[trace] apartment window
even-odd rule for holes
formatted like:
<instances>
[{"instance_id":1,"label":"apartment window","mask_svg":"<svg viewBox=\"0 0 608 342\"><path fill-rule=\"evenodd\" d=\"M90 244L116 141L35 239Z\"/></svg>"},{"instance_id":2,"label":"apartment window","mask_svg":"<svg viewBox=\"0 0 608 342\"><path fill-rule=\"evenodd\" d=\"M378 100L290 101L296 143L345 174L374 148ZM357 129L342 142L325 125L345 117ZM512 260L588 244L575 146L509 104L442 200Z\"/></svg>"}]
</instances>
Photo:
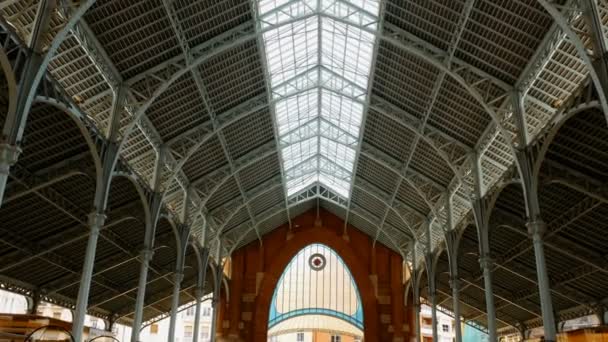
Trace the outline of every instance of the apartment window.
<instances>
[{"instance_id":1,"label":"apartment window","mask_svg":"<svg viewBox=\"0 0 608 342\"><path fill-rule=\"evenodd\" d=\"M341 342L341 336L339 335L332 335L331 338L331 342Z\"/></svg>"},{"instance_id":2,"label":"apartment window","mask_svg":"<svg viewBox=\"0 0 608 342\"><path fill-rule=\"evenodd\" d=\"M299 342L304 342L304 333L302 332L298 332L297 335L297 337L296 341Z\"/></svg>"},{"instance_id":3,"label":"apartment window","mask_svg":"<svg viewBox=\"0 0 608 342\"><path fill-rule=\"evenodd\" d=\"M449 325L445 324L442 324L442 331L445 332L449 332Z\"/></svg>"},{"instance_id":4,"label":"apartment window","mask_svg":"<svg viewBox=\"0 0 608 342\"><path fill-rule=\"evenodd\" d=\"M189 316L193 316L195 313L195 307L191 306L186 309L186 315Z\"/></svg>"},{"instance_id":5,"label":"apartment window","mask_svg":"<svg viewBox=\"0 0 608 342\"><path fill-rule=\"evenodd\" d=\"M210 316L211 314L211 307L203 307L202 310L202 316Z\"/></svg>"},{"instance_id":6,"label":"apartment window","mask_svg":"<svg viewBox=\"0 0 608 342\"><path fill-rule=\"evenodd\" d=\"M151 324L150 327L150 333L153 334L158 334L159 326L156 324Z\"/></svg>"},{"instance_id":7,"label":"apartment window","mask_svg":"<svg viewBox=\"0 0 608 342\"><path fill-rule=\"evenodd\" d=\"M185 325L184 328L184 338L187 340L191 340L193 336L193 326L191 325Z\"/></svg>"}]
</instances>

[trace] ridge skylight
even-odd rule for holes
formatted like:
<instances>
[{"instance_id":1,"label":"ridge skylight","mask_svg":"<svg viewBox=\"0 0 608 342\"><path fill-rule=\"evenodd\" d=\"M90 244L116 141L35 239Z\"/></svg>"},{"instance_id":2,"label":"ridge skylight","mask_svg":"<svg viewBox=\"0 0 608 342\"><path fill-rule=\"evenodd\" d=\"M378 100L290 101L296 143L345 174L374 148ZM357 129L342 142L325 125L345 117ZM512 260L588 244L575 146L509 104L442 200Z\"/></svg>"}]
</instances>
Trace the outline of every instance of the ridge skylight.
<instances>
[{"instance_id":1,"label":"ridge skylight","mask_svg":"<svg viewBox=\"0 0 608 342\"><path fill-rule=\"evenodd\" d=\"M271 93L271 104L277 126L284 179L289 197L315 184L321 184L346 199L349 195L366 103L375 41L375 31L378 27L379 0L258 0L259 30L261 29Z\"/></svg>"}]
</instances>

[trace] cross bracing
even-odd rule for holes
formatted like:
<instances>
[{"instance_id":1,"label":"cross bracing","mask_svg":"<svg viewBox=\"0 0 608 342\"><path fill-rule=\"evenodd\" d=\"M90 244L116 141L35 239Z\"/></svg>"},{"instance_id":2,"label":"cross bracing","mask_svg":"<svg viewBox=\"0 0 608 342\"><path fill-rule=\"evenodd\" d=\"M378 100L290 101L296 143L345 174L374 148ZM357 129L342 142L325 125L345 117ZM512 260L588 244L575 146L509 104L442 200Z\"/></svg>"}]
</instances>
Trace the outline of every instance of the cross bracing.
<instances>
[{"instance_id":1,"label":"cross bracing","mask_svg":"<svg viewBox=\"0 0 608 342\"><path fill-rule=\"evenodd\" d=\"M297 1L276 2L264 17L257 1L215 2L151 1L147 2L91 1L59 6L45 18L37 1L10 1L2 4L2 93L3 119L16 107L17 83L26 81L23 75L45 74L36 93L27 96L35 102L25 120L5 120L3 142L22 146L3 198L2 217L21 229L27 239L49 238L40 246L50 253L28 253L32 248L14 235L7 235L7 264L2 277L17 290L52 284L48 300L75 304L73 265L64 265L59 246L85 248L87 236L83 233L66 245L61 239L88 224L87 217L94 200L101 155L110 140L118 140L120 161L114 173L128 176L147 193L161 189L164 214L179 223L189 223L198 242L213 249L219 237L224 253L246 245L297 214L320 205L411 260L412 241L419 241L417 257L423 259L429 234L433 251L441 251L446 230L469 229L476 195L497 198L486 212L495 213L494 206L511 213L500 235L491 235L490 244L500 282L513 279L512 288L495 291L500 329L524 321L529 327L540 324L531 244L521 232L529 213L521 204L523 193L500 192L513 174L521 178L521 150L527 145L539 186L540 213L548 228L545 247L555 309L563 318L595 309L602 300L603 254L597 247L605 214L605 70L600 62L605 51L605 3L593 1L426 1L393 0L377 2L365 1ZM138 199L123 185L112 188L99 250L107 270L135 280L142 237L130 236L128 245L120 244L120 222L135 220L108 214L120 212L120 198ZM288 75L273 69L266 38L281 41L273 32L291 32L295 28L307 30L309 51L298 58L298 71ZM359 31L370 47L367 65L352 64L323 42ZM309 117L282 131L279 107L290 99L308 100ZM62 273L56 281L19 274L18 266L49 259L49 271ZM462 300L477 307L465 316L487 325L484 306L469 299L481 296L477 282L463 290ZM120 292L107 288L103 275L93 275L93 296L99 303ZM38 206L40 222L18 222L19 207ZM462 261L467 279L481 279L477 256ZM358 126L334 114L346 114L345 102L363 111L356 115ZM27 62L30 51L51 52L38 68ZM145 307L146 320L169 308L166 302ZM119 309L110 301L93 310L102 316ZM577 272L567 281L554 274L566 265ZM171 266L169 248L161 248L167 260L154 266L159 272ZM159 291L169 291L171 279L160 278L155 285ZM25 131L6 129L6 122L24 122ZM125 265L113 267L109 255L119 250L116 261ZM320 153L321 142L339 153ZM290 162L284 152L288 151L304 164ZM260 185L274 182L267 192L256 192ZM560 198L573 198L570 208L558 202ZM447 278L438 287L449 295ZM322 173L332 176L312 186ZM58 228L44 233L50 222ZM162 154L162 168L155 167Z\"/></svg>"},{"instance_id":2,"label":"cross bracing","mask_svg":"<svg viewBox=\"0 0 608 342\"><path fill-rule=\"evenodd\" d=\"M373 35L351 24L377 30L379 3L375 1L363 1L363 9L348 1L293 1L289 2L259 1L257 5L258 13L258 29L277 28L265 31L262 38L272 99L277 99L273 106L281 152L287 197L315 183L323 184L348 199L361 127L363 122L365 107L361 102L365 102L375 42ZM343 22L324 16L325 14L347 20ZM297 94L289 95L294 89L301 90ZM292 21L289 25L279 25L286 21ZM299 21L292 20L300 17L307 17ZM341 92L350 95L342 97Z\"/></svg>"}]
</instances>

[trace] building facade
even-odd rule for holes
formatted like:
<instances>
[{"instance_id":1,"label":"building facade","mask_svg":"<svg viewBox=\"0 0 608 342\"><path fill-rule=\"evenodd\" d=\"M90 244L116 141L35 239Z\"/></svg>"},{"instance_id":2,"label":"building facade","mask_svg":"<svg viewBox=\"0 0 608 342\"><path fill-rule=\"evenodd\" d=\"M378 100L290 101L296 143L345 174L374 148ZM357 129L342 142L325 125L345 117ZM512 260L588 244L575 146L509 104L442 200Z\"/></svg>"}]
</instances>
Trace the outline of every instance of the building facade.
<instances>
[{"instance_id":1,"label":"building facade","mask_svg":"<svg viewBox=\"0 0 608 342\"><path fill-rule=\"evenodd\" d=\"M175 338L174 342L192 342L194 338L195 312L195 307L192 303L185 306L185 308L178 313ZM140 340L147 342L166 342L168 339L169 323L169 318L164 319L146 326L142 331L140 335ZM204 300L201 305L201 315L199 333L199 342L206 342L210 341L211 327L213 309L210 300Z\"/></svg>"},{"instance_id":2,"label":"building facade","mask_svg":"<svg viewBox=\"0 0 608 342\"><path fill-rule=\"evenodd\" d=\"M268 342L361 342L362 338L360 336L344 335L346 334L328 332L320 331L302 331L300 332L294 332L281 334L279 335L269 336Z\"/></svg>"},{"instance_id":3,"label":"building facade","mask_svg":"<svg viewBox=\"0 0 608 342\"><path fill-rule=\"evenodd\" d=\"M454 339L454 320L449 316L437 310L437 326L439 342L452 342ZM430 306L422 304L420 316L422 342L428 342L433 341L432 324L432 311Z\"/></svg>"}]
</instances>

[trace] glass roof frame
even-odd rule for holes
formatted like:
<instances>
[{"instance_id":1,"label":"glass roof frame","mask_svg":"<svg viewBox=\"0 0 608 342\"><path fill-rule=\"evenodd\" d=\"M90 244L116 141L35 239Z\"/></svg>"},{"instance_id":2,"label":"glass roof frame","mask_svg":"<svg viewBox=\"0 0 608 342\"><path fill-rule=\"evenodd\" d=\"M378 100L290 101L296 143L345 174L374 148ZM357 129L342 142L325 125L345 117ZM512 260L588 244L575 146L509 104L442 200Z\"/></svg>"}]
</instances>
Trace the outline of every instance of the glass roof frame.
<instances>
[{"instance_id":1,"label":"glass roof frame","mask_svg":"<svg viewBox=\"0 0 608 342\"><path fill-rule=\"evenodd\" d=\"M268 82L276 125L286 194L288 198L315 184L321 184L345 199L350 197L362 126L367 109L368 92L376 40L374 32L379 26L380 0L256 0L259 29L263 31L261 39L266 61Z\"/></svg>"}]
</instances>

